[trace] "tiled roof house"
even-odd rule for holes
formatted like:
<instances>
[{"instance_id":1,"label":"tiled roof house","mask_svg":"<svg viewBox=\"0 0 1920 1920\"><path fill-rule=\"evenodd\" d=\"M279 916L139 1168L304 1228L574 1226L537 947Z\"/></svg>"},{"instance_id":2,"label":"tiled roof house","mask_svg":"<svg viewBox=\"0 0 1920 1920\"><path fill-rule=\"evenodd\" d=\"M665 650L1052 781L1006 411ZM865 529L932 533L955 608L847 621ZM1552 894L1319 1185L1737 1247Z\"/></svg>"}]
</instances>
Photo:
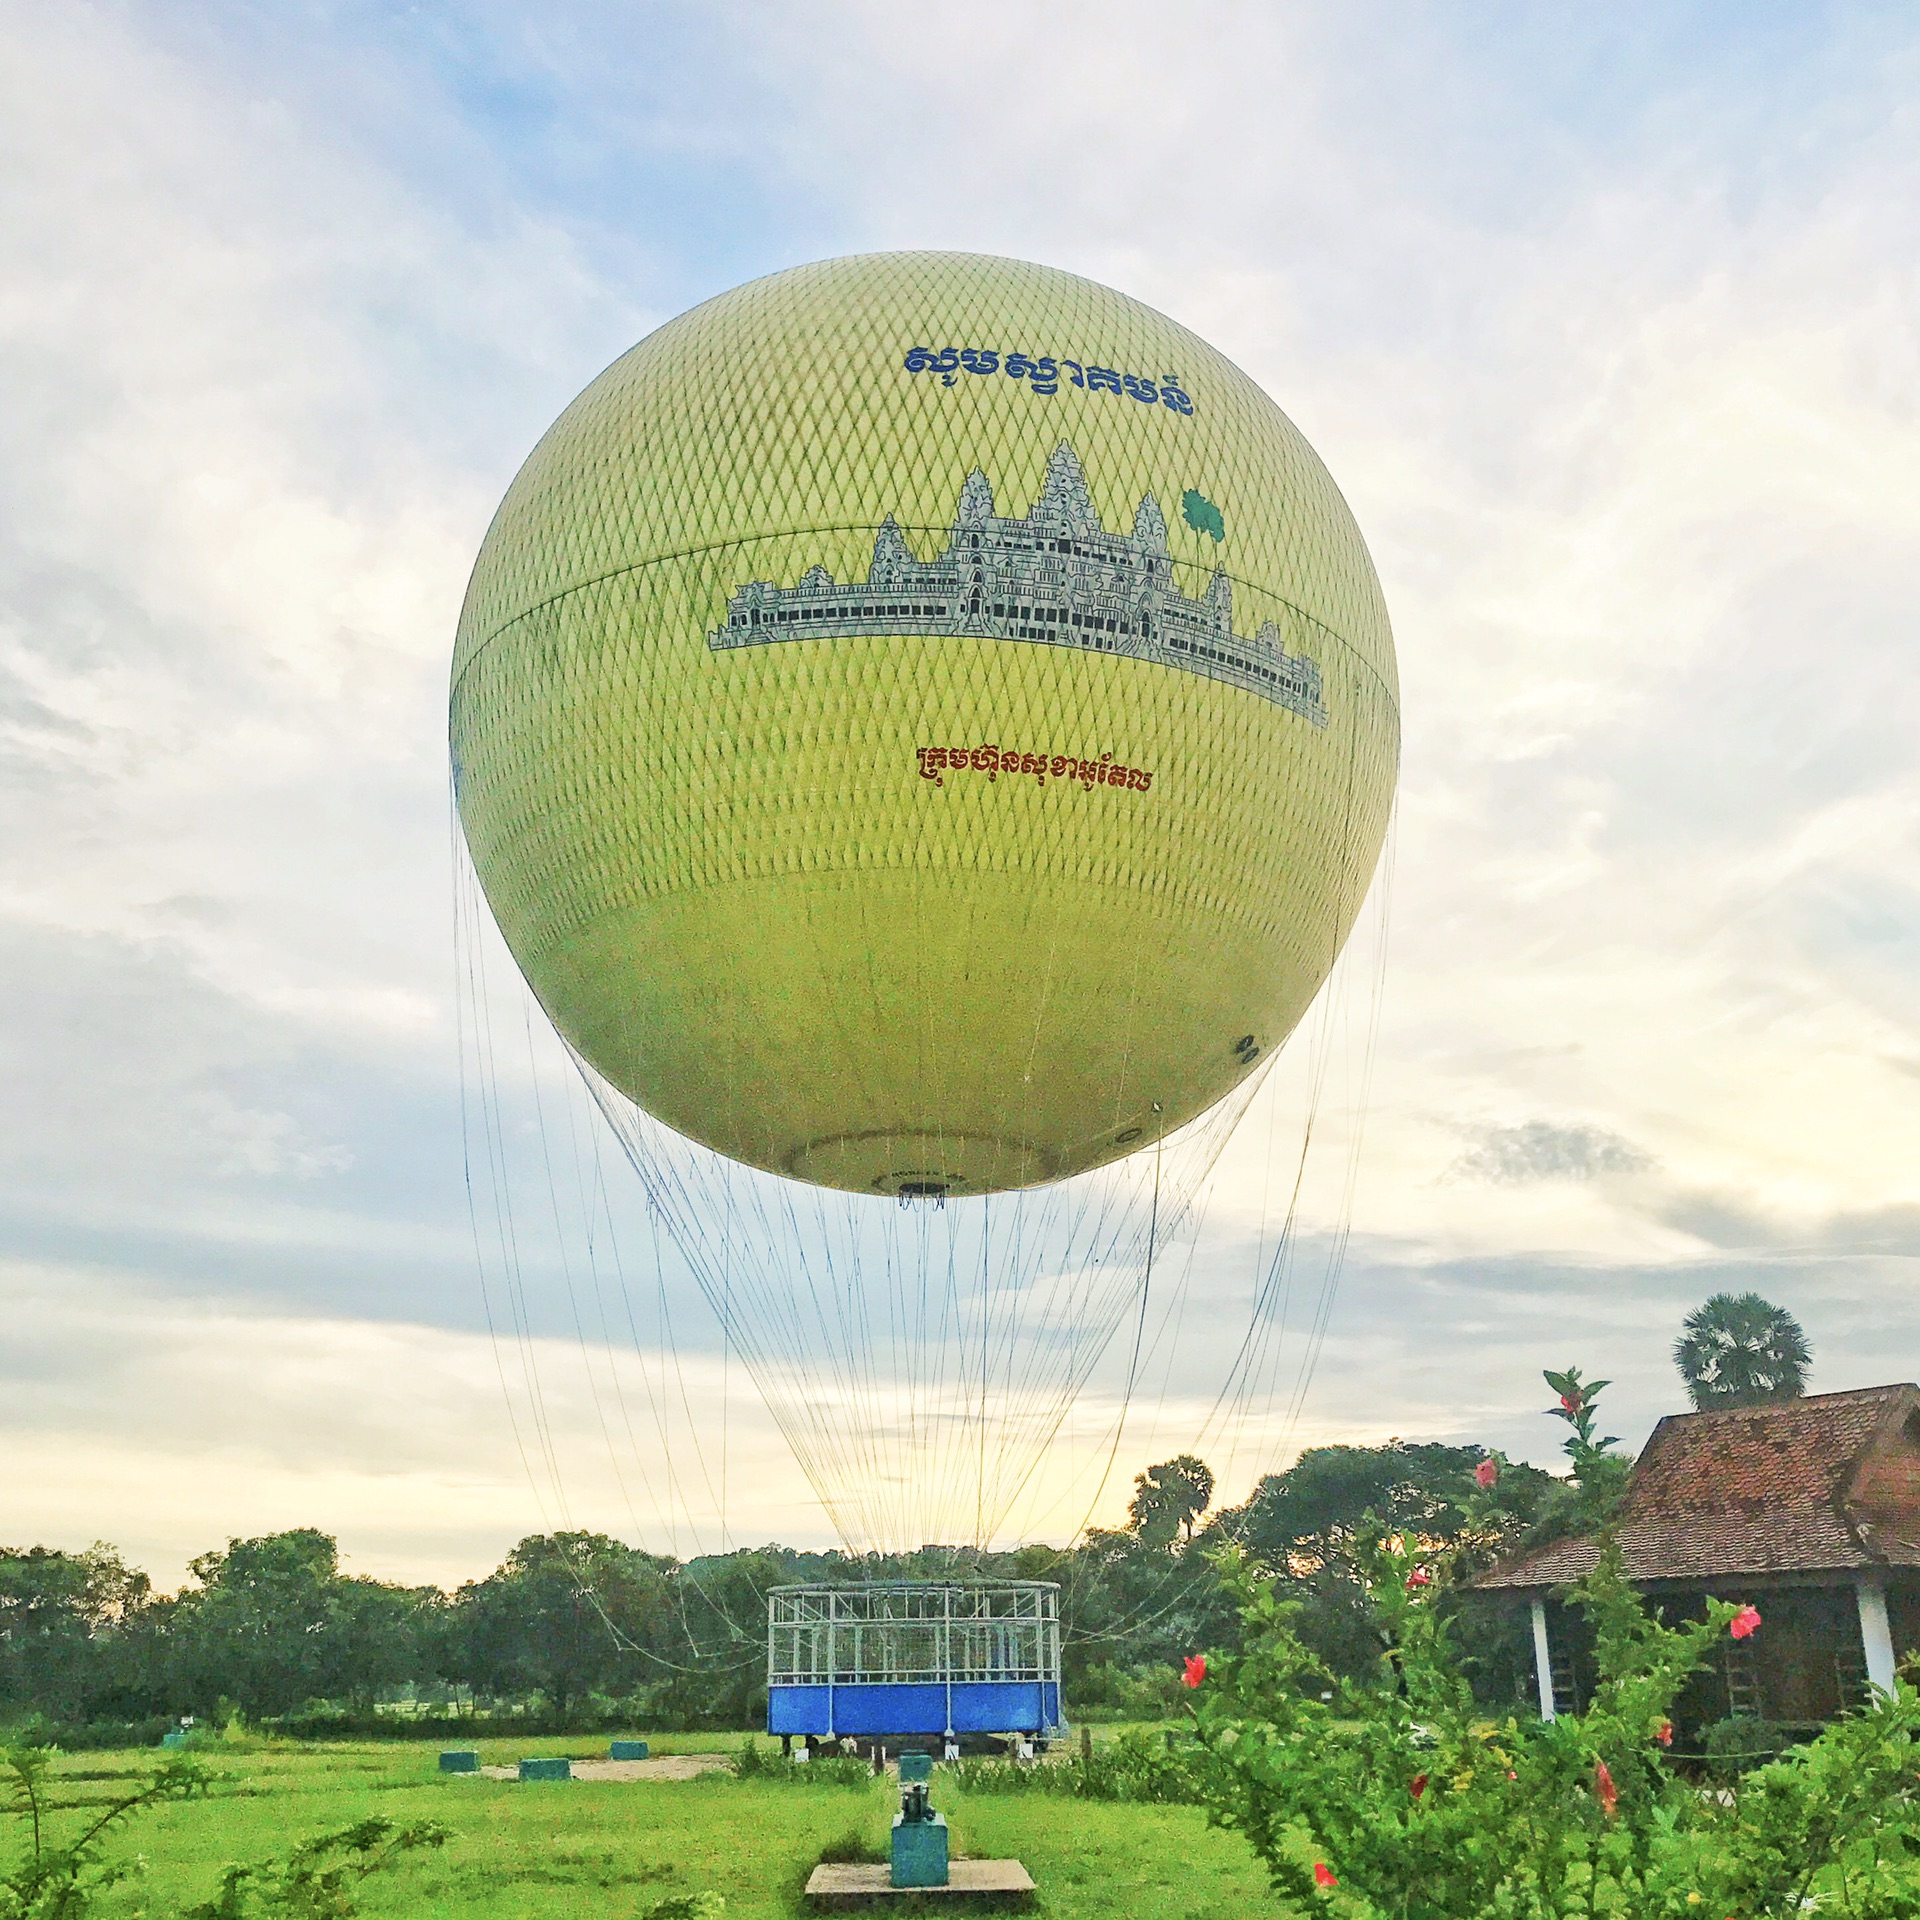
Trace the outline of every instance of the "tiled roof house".
<instances>
[{"instance_id":1,"label":"tiled roof house","mask_svg":"<svg viewBox=\"0 0 1920 1920\"><path fill-rule=\"evenodd\" d=\"M1697 1682L1683 1706L1694 1721L1752 1716L1794 1725L1822 1722L1859 1697L1866 1682L1891 1685L1897 1656L1920 1646L1920 1386L1898 1385L1813 1396L1761 1407L1671 1415L1659 1423L1636 1464L1617 1519L1625 1572L1671 1616L1697 1610L1707 1596L1755 1603L1763 1613L1762 1631L1724 1650L1719 1671ZM1584 1698L1583 1621L1554 1594L1592 1569L1599 1549L1591 1539L1559 1541L1493 1569L1476 1584L1530 1601L1542 1711L1566 1710Z\"/></svg>"}]
</instances>

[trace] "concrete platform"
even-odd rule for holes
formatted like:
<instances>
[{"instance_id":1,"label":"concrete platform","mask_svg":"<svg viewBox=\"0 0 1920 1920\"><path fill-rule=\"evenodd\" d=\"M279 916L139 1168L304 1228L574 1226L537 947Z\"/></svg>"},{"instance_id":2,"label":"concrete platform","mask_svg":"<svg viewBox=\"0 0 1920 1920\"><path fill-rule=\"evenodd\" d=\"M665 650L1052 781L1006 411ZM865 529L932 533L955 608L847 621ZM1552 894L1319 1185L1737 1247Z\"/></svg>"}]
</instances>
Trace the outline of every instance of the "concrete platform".
<instances>
[{"instance_id":1,"label":"concrete platform","mask_svg":"<svg viewBox=\"0 0 1920 1920\"><path fill-rule=\"evenodd\" d=\"M982 1860L956 1859L951 1862L949 1885L936 1888L894 1888L890 1882L890 1870L887 1864L821 1864L811 1873L805 1890L809 1903L817 1910L850 1910L908 1900L990 1899L1000 1904L1025 1904L1035 1892L1035 1883L1023 1865L1015 1860Z\"/></svg>"},{"instance_id":2,"label":"concrete platform","mask_svg":"<svg viewBox=\"0 0 1920 1920\"><path fill-rule=\"evenodd\" d=\"M656 1780L685 1780L730 1767L731 1762L725 1754L662 1755L639 1761L575 1759L570 1770L574 1781L630 1782ZM449 1778L476 1777L518 1781L517 1767L482 1767L477 1775L454 1775Z\"/></svg>"}]
</instances>

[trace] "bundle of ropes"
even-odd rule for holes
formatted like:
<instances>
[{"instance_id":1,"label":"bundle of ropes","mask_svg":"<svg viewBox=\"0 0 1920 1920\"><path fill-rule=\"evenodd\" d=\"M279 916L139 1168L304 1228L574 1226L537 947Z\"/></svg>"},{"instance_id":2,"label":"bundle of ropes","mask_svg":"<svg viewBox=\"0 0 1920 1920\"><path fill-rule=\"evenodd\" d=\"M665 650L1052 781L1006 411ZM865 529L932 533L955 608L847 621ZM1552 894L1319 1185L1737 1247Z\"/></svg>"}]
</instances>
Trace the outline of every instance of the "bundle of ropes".
<instances>
[{"instance_id":1,"label":"bundle of ropes","mask_svg":"<svg viewBox=\"0 0 1920 1920\"><path fill-rule=\"evenodd\" d=\"M482 1286L505 1392L527 1470L554 1522L570 1525L579 1467L552 1417L558 1339L574 1348L630 1531L675 1549L728 1537L729 1370L737 1359L806 1478L831 1533L853 1552L907 1553L932 1541L979 1549L1012 1537L1076 1535L1110 1497L1123 1435L1183 1450L1223 1450L1222 1475L1271 1468L1290 1450L1325 1338L1345 1251L1385 954L1385 875L1363 929L1289 1050L1262 1063L1221 1103L1156 1146L1071 1179L1016 1193L902 1200L806 1185L733 1162L672 1132L562 1048L511 965L502 966L484 901L456 841L456 908L469 1177ZM1258 1179L1258 1220L1209 1234L1211 1175L1231 1140L1242 1194ZM601 1148L609 1130L633 1168L641 1206ZM718 1332L722 1391L687 1376L710 1356ZM1190 1323L1198 1264L1202 1310Z\"/></svg>"}]
</instances>

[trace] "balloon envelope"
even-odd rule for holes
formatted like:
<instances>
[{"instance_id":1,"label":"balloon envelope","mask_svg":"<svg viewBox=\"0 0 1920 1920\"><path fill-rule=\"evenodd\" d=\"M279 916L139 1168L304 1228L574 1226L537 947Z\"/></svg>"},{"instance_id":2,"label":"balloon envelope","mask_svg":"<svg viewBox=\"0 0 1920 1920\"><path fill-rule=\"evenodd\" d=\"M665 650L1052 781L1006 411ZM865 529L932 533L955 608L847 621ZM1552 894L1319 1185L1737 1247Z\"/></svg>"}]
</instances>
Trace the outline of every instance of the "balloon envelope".
<instances>
[{"instance_id":1,"label":"balloon envelope","mask_svg":"<svg viewBox=\"0 0 1920 1920\"><path fill-rule=\"evenodd\" d=\"M1194 335L1138 302L1065 272L975 255L908 253L842 259L770 276L703 304L644 339L573 402L516 477L485 540L462 613L453 671L451 733L459 811L476 870L509 947L559 1031L603 1079L678 1132L752 1166L854 1193L966 1195L1049 1182L1121 1157L1209 1109L1297 1024L1345 941L1378 859L1398 764L1398 695L1390 628L1373 568L1347 505L1299 432L1245 375Z\"/></svg>"}]
</instances>

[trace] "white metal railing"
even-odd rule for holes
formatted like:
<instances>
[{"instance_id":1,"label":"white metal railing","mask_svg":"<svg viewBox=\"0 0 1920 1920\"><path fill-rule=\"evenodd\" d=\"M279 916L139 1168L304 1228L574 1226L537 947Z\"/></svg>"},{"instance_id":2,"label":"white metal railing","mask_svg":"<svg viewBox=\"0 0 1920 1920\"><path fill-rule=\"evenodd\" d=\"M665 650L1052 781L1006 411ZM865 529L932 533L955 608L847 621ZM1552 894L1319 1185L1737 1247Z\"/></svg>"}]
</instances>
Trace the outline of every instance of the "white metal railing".
<instances>
[{"instance_id":1,"label":"white metal railing","mask_svg":"<svg viewBox=\"0 0 1920 1920\"><path fill-rule=\"evenodd\" d=\"M1059 1589L1053 1582L882 1582L856 1586L809 1585L774 1588L768 1595L768 1680L770 1686L909 1684L1060 1681Z\"/></svg>"}]
</instances>

